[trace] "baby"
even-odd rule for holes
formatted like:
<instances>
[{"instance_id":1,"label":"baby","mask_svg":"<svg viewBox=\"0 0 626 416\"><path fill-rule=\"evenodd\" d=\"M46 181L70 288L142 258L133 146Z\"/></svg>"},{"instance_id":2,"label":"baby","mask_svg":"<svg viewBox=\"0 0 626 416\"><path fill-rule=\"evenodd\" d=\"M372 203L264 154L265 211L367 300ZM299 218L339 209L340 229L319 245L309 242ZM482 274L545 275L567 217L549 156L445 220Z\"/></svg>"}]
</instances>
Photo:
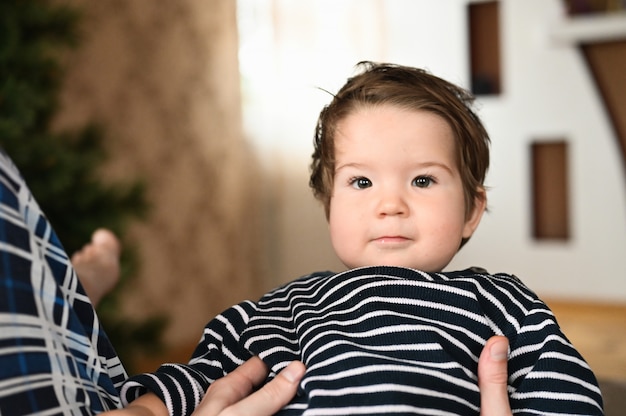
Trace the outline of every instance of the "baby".
<instances>
[{"instance_id":1,"label":"baby","mask_svg":"<svg viewBox=\"0 0 626 416\"><path fill-rule=\"evenodd\" d=\"M271 368L270 380L293 360L303 361L307 369L300 385L300 393L279 413L287 415L406 414L479 414L481 405L477 379L478 357L490 336L505 335L510 343L508 388L513 414L602 414L602 398L593 372L561 331L550 309L514 275L488 273L482 269L442 272L475 231L488 204L484 182L489 163L489 138L481 122L471 108L473 97L463 89L417 68L365 62L359 65L361 72L349 79L320 114L316 130L310 184L316 197L323 203L335 252L349 270L340 273L319 272L304 276L266 294L257 302L246 301L230 308L208 323L188 365L165 364L152 374L133 376L120 389L125 404L144 394L152 400L157 396L171 414L189 414L199 405L206 388L253 356L258 356Z\"/></svg>"}]
</instances>

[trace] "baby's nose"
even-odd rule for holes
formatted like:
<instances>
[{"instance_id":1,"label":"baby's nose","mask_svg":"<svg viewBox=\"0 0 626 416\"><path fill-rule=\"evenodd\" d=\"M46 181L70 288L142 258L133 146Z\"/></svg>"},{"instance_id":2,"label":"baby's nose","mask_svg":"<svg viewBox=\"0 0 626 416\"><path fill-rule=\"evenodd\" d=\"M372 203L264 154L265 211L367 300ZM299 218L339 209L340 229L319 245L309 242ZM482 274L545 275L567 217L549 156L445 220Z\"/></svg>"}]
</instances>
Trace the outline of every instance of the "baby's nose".
<instances>
[{"instance_id":1,"label":"baby's nose","mask_svg":"<svg viewBox=\"0 0 626 416\"><path fill-rule=\"evenodd\" d=\"M379 216L403 216L408 214L409 210L408 203L407 205L406 200L402 194L397 192L388 192L381 196L379 203L378 210Z\"/></svg>"}]
</instances>

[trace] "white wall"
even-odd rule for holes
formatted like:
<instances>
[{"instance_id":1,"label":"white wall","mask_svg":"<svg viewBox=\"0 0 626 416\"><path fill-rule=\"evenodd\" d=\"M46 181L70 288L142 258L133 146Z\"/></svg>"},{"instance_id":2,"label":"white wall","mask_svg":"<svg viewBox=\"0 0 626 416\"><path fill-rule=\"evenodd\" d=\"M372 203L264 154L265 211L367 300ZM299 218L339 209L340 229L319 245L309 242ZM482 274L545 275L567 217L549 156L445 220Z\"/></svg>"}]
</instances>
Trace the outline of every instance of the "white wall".
<instances>
[{"instance_id":1,"label":"white wall","mask_svg":"<svg viewBox=\"0 0 626 416\"><path fill-rule=\"evenodd\" d=\"M553 41L552 32L562 18L561 1L529 0L512 0L503 2L504 96L485 102L482 113L493 140L493 163L489 180L492 213L485 218L476 239L459 256L455 264L466 264L478 259L490 269L510 271L518 275L543 296L616 300L626 300L626 264L623 259L626 252L626 196L625 171L619 158L619 150L608 120L582 57L575 46ZM568 243L538 243L530 237L529 195L528 146L533 139L565 137L570 143L570 175L572 238Z\"/></svg>"},{"instance_id":2,"label":"white wall","mask_svg":"<svg viewBox=\"0 0 626 416\"><path fill-rule=\"evenodd\" d=\"M492 165L488 178L490 209L473 239L457 256L450 268L480 265L493 272L502 271L516 274L543 297L626 301L626 179L615 137L582 57L575 46L554 40L553 32L565 18L561 0L501 0L503 94L479 99L479 112L492 138ZM320 109L331 98L316 86L335 92L352 72L354 64L361 60L379 60L424 67L444 78L467 87L469 82L466 0L282 0L239 0L241 23L241 66L245 101L244 116L249 139L254 143L271 179L267 184L268 252L273 264L267 284L272 286L316 269L341 269L330 248L321 207L311 198L307 183L314 124ZM529 151L530 141L555 137L569 140L572 237L567 243L536 242L531 238Z\"/></svg>"}]
</instances>

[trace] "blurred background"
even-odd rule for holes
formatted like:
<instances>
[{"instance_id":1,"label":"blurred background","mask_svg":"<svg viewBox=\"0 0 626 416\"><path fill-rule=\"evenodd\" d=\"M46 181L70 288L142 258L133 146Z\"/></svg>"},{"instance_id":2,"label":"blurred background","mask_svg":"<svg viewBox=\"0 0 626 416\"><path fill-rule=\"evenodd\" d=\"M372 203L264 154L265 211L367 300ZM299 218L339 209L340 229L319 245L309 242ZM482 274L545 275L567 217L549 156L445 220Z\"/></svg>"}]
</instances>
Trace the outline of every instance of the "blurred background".
<instances>
[{"instance_id":1,"label":"blurred background","mask_svg":"<svg viewBox=\"0 0 626 416\"><path fill-rule=\"evenodd\" d=\"M450 265L451 269L479 266L519 276L582 334L574 342L580 348L593 330L594 350L609 359L605 376L616 379L626 378L626 242L626 15L622 1L506 0L493 1L451 0L180 0L173 2L98 0L6 1L3 12L4 59L25 49L37 34L59 67L37 66L56 81L47 108L20 113L29 127L40 113L40 127L57 135L44 142L59 142L77 154L73 165L94 162L64 178L70 206L97 183L122 191L93 199L97 214L87 209L64 216L70 227L83 224L74 244L86 241L93 226L109 225L124 238L125 253L132 253L125 281L102 307L118 318L115 327L137 321L135 334L150 340L129 355L132 367L142 370L163 359L191 352L209 318L244 299L254 299L273 287L315 270L342 270L330 247L323 211L308 189L308 168L316 119L321 109L362 60L385 61L422 67L477 94L477 110L492 138L492 164L487 180L490 211L470 242ZM7 148L9 110L8 92L24 99L13 81L31 72L8 66L4 69L2 143ZM29 181L37 198L51 188L52 177L35 169ZM66 43L51 42L66 24L76 28ZM51 219L63 242L71 239L61 221ZM580 311L594 318L582 329ZM41 25L48 11L58 24ZM35 142L33 133L11 143ZM30 16L23 20L9 19L8 12ZM86 134L92 147L76 146ZM80 182L92 169L97 180ZM102 155L88 159L94 145ZM58 19L58 9L72 17ZM21 149L10 155L19 160Z\"/></svg>"}]
</instances>

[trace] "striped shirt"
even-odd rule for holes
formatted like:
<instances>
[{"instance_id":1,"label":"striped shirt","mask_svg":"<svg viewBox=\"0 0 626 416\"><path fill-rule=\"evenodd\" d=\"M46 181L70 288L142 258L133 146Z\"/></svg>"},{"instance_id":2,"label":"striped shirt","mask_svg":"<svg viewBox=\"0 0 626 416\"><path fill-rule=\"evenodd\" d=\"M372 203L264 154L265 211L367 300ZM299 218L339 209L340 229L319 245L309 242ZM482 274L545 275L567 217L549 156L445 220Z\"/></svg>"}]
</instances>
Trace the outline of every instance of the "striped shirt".
<instances>
[{"instance_id":1,"label":"striped shirt","mask_svg":"<svg viewBox=\"0 0 626 416\"><path fill-rule=\"evenodd\" d=\"M188 365L165 364L154 373L134 376L121 387L122 401L126 403L148 390L160 396L172 415L190 415L212 382L230 372L253 355L261 357L271 369L270 380L292 360L302 360L308 366L297 396L279 413L283 415L344 415L379 414L478 415L480 410L480 396L477 384L477 361L484 345L492 335L505 335L510 341L508 390L513 413L520 415L557 414L580 415L603 415L601 394L594 373L561 331L553 314L545 304L515 276L503 274L490 275L474 269L456 272L431 274L409 269L383 266L357 269L337 274L326 272L305 276L272 291L256 302L244 302L227 310L208 323Z\"/></svg>"}]
</instances>

